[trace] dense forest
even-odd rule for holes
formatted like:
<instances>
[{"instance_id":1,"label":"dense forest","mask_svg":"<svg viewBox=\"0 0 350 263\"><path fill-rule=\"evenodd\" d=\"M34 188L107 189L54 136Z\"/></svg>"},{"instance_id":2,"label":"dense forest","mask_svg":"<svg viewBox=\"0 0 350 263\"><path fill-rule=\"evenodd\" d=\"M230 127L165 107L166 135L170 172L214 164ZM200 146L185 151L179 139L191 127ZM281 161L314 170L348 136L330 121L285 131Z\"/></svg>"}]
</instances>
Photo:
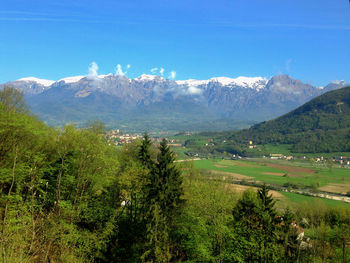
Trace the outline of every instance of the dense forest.
<instances>
[{"instance_id":1,"label":"dense forest","mask_svg":"<svg viewBox=\"0 0 350 263\"><path fill-rule=\"evenodd\" d=\"M227 188L223 182L208 179L189 162L175 162L175 156L164 139L159 145L153 144L146 134L143 139L126 145L118 150L105 139L103 124L93 121L80 130L69 124L62 129L51 128L30 114L24 102L22 93L7 86L0 93L0 262L196 262L350 262L350 210L345 208L332 208L311 204L290 209L278 206L266 187L261 187L258 191L248 190L240 194Z\"/></svg>"},{"instance_id":2,"label":"dense forest","mask_svg":"<svg viewBox=\"0 0 350 263\"><path fill-rule=\"evenodd\" d=\"M291 151L297 153L317 153L340 152L350 152L350 86L340 89L328 92L316 98L287 114L275 119L254 125L250 128L235 132L211 133L203 133L203 135L214 138L216 145L213 150L220 152L224 152L237 153L243 155L247 155L246 151L249 141L253 141L256 144L262 145L271 143L274 144L288 144L292 145ZM188 141L188 146L192 143ZM225 143L221 142L225 139Z\"/></svg>"}]
</instances>

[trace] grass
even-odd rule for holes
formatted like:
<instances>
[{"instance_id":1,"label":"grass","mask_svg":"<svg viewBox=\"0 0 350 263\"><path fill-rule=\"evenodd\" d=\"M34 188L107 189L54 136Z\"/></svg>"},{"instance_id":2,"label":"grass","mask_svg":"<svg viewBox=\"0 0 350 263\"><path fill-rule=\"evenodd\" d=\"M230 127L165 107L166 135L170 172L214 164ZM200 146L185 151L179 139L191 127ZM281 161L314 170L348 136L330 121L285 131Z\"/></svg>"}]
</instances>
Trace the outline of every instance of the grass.
<instances>
[{"instance_id":1,"label":"grass","mask_svg":"<svg viewBox=\"0 0 350 263\"><path fill-rule=\"evenodd\" d=\"M324 186L330 183L346 184L350 183L350 173L349 169L341 168L333 168L331 171L327 168L316 168L314 173L306 173L288 172L287 170L269 167L266 163L261 163L245 161L221 160L208 159L195 162L196 167L201 169L237 173L251 177L253 177L256 181L260 181L272 184L282 185L286 183L300 184L306 186L315 186L319 187ZM275 175L267 173L275 173L286 174L286 176ZM294 166L290 166L292 170Z\"/></svg>"},{"instance_id":2,"label":"grass","mask_svg":"<svg viewBox=\"0 0 350 263\"><path fill-rule=\"evenodd\" d=\"M186 159L187 157L184 153L184 148L182 147L171 147L171 150L176 154L178 159L181 160Z\"/></svg>"},{"instance_id":3,"label":"grass","mask_svg":"<svg viewBox=\"0 0 350 263\"><path fill-rule=\"evenodd\" d=\"M334 168L331 170L328 168L318 168L312 169L314 172L300 172L300 167L309 168L304 171L311 171L310 166L306 165L304 166L293 164L295 165L288 165L284 162L275 161L272 163L268 162L264 162L264 159L251 161L237 160L205 159L194 162L196 168L212 171L211 176L217 171L216 175L222 177L224 173L220 174L219 172L232 173L238 174L250 177L253 181L265 182L269 184L273 184L282 186L287 183L298 185L301 187L320 187L332 184L350 185L350 170L345 168ZM284 193L282 194L295 203L306 202L315 198L307 196L291 193ZM338 201L319 198L316 198L322 200L328 205L334 206L336 204L343 203ZM271 164L280 164L279 168L270 167ZM293 172L294 168L297 172ZM280 176L283 174L288 176Z\"/></svg>"},{"instance_id":4,"label":"grass","mask_svg":"<svg viewBox=\"0 0 350 263\"><path fill-rule=\"evenodd\" d=\"M334 207L341 207L350 208L350 203L341 202L339 201L321 198L308 196L297 194L296 193L280 192L280 193L286 197L286 200L282 200L288 205L301 204L309 204L314 202L318 202L327 206Z\"/></svg>"}]
</instances>

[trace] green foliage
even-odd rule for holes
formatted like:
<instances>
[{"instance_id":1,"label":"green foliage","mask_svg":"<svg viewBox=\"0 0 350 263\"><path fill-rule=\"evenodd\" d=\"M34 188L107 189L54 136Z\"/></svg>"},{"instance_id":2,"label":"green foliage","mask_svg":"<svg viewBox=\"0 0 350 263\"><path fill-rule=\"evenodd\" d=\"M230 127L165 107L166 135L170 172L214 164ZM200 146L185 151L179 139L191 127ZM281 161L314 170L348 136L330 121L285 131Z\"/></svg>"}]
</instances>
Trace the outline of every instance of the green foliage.
<instances>
[{"instance_id":1,"label":"green foliage","mask_svg":"<svg viewBox=\"0 0 350 263\"><path fill-rule=\"evenodd\" d=\"M181 173L175 164L175 155L170 149L165 139L160 144L156 164L150 157L149 151L150 143L148 136L145 135L140 148L139 156L140 160L144 167L149 169L148 177L149 181L145 188L147 215L147 237L146 250L141 259L146 262L169 262L171 258L170 248L171 246L170 229L173 224L177 213L179 212L181 200L180 198L183 194Z\"/></svg>"},{"instance_id":2,"label":"green foliage","mask_svg":"<svg viewBox=\"0 0 350 263\"><path fill-rule=\"evenodd\" d=\"M2 108L4 112L8 112L13 111L19 113L24 113L28 112L28 110L24 100L24 92L20 91L8 86L4 86L2 90L0 92L0 103Z\"/></svg>"},{"instance_id":3,"label":"green foliage","mask_svg":"<svg viewBox=\"0 0 350 263\"><path fill-rule=\"evenodd\" d=\"M176 221L176 230L174 234L176 238L177 244L176 254L179 255L179 261L192 262L232 262L232 259L237 258L236 252L232 247L233 233L229 224L232 220L232 208L237 199L237 195L226 188L218 182L205 180L195 171L187 171L191 177L185 177L184 183L185 195L187 201L182 212Z\"/></svg>"},{"instance_id":4,"label":"green foliage","mask_svg":"<svg viewBox=\"0 0 350 263\"><path fill-rule=\"evenodd\" d=\"M70 124L59 130L51 128L26 112L20 93L7 88L0 97L0 262L100 262L307 262L349 262L350 224L350 210L344 207L332 208L319 204L302 205L294 211L289 210L279 211L275 208L275 202L265 186L255 192L249 190L240 195L234 192L229 182L211 178L196 170L192 162L176 163L174 154L169 148L165 140L156 148L146 134L144 139L124 146L119 150L108 144L103 135L103 124L95 122L80 130ZM302 226L312 242L312 247L298 235ZM333 177L348 172L331 167ZM215 170L212 163L206 160L200 164ZM248 170L254 175L253 167L240 167ZM269 167L258 167L265 170Z\"/></svg>"},{"instance_id":5,"label":"green foliage","mask_svg":"<svg viewBox=\"0 0 350 263\"><path fill-rule=\"evenodd\" d=\"M242 252L242 260L246 262L278 262L278 249L277 245L278 239L277 232L277 228L280 221L277 216L277 212L274 207L275 202L264 185L257 193L247 190L249 191L244 192L242 197L233 209L234 228L240 239L240 243L244 248Z\"/></svg>"},{"instance_id":6,"label":"green foliage","mask_svg":"<svg viewBox=\"0 0 350 263\"><path fill-rule=\"evenodd\" d=\"M4 89L1 93L0 116L0 203L1 225L1 262L13 262L15 258L30 262L42 259L42 261L57 260L73 262L84 262L95 257L95 253L104 246L105 240L115 228L111 225L120 210L119 193L116 174L118 167L115 156L117 152L107 144L105 140L92 129L78 130L71 126L67 126L61 131L51 129L34 117L27 114L21 95L16 90Z\"/></svg>"}]
</instances>

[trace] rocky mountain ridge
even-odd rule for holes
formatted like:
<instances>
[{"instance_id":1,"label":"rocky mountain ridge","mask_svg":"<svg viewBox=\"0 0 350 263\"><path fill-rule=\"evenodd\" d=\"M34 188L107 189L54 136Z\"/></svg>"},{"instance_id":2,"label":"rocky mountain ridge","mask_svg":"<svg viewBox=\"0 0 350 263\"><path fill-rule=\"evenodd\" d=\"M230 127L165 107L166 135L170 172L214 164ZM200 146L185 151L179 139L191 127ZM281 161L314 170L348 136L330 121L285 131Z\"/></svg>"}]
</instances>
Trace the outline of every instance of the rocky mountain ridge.
<instances>
[{"instance_id":1,"label":"rocky mountain ridge","mask_svg":"<svg viewBox=\"0 0 350 263\"><path fill-rule=\"evenodd\" d=\"M313 86L294 79L287 75L280 75L267 79L260 77L241 77L235 78L217 77L206 80L171 80L158 76L144 74L135 79L131 79L123 75L109 75L67 77L57 81L46 80L30 77L3 84L0 86L8 85L24 91L28 103L34 113L47 122L57 124L63 124L69 122L84 122L89 119L99 119L108 123L116 120L145 119L160 118L166 121L179 122L186 120L208 121L223 118L239 121L261 121L271 119L288 112L317 96L327 91L337 89L345 86L346 82L334 82L323 88Z\"/></svg>"}]
</instances>

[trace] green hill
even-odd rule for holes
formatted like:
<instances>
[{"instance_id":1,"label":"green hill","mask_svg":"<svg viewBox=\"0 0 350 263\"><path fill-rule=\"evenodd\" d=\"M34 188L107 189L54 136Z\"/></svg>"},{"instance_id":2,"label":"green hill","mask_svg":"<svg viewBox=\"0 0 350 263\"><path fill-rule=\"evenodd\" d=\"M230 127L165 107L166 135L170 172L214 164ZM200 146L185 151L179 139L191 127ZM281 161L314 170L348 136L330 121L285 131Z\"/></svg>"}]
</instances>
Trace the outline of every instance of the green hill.
<instances>
[{"instance_id":1,"label":"green hill","mask_svg":"<svg viewBox=\"0 0 350 263\"><path fill-rule=\"evenodd\" d=\"M350 87L346 87L338 90L328 92L314 99L291 112L273 120L257 124L248 129L234 133L229 139L244 143L250 140L257 144L275 143L288 144L293 144L292 152L331 152L350 151Z\"/></svg>"}]
</instances>

